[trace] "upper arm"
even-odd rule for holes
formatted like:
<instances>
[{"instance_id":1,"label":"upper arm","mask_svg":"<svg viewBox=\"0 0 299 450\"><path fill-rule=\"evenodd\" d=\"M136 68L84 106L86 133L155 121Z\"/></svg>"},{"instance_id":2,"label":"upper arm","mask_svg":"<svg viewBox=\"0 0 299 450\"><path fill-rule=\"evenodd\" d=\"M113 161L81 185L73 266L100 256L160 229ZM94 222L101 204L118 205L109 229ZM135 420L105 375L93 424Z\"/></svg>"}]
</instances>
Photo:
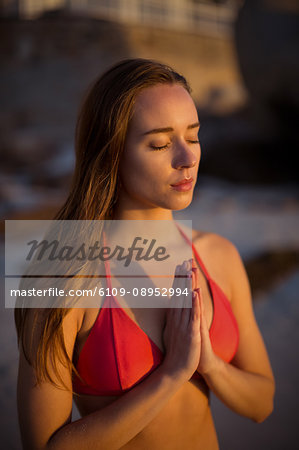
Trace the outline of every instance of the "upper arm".
<instances>
[{"instance_id":1,"label":"upper arm","mask_svg":"<svg viewBox=\"0 0 299 450\"><path fill-rule=\"evenodd\" d=\"M19 420L22 439L24 449L45 449L50 438L60 427L71 421L72 405L72 384L71 375L68 369L61 363L57 362L57 368L62 379L68 389L67 391L64 387L59 388L47 381L43 381L37 385L34 367L29 364L24 355L22 345L20 345L19 369L18 374L17 399ZM64 318L62 327L66 349L71 359L77 334L79 319L80 309L71 309ZM38 325L33 335L32 347L28 356L34 359L41 330ZM48 364L49 372L54 381L61 386L61 382L57 378L49 360ZM30 311L26 328L30 331L32 323L33 315ZM25 339L30 337L25 334Z\"/></svg>"},{"instance_id":2,"label":"upper arm","mask_svg":"<svg viewBox=\"0 0 299 450\"><path fill-rule=\"evenodd\" d=\"M265 345L255 317L252 302L251 290L247 274L243 263L238 251L233 244L227 241L226 255L229 259L229 271L231 290L231 306L237 321L239 329L239 345L235 356L231 362L234 365L244 370L262 375L274 381L273 374Z\"/></svg>"}]
</instances>

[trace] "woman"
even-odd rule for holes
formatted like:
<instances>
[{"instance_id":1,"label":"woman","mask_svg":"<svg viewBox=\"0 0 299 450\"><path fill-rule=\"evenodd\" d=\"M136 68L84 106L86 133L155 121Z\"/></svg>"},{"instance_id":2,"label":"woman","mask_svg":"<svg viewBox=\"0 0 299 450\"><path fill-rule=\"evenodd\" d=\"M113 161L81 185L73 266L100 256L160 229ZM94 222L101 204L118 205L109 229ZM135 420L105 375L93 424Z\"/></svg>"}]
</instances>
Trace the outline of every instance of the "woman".
<instances>
[{"instance_id":1,"label":"woman","mask_svg":"<svg viewBox=\"0 0 299 450\"><path fill-rule=\"evenodd\" d=\"M210 408L209 395L211 389L231 410L260 423L273 411L274 379L265 347L254 317L249 284L240 256L231 242L216 234L192 230L192 244L185 233L173 220L172 211L184 209L191 203L201 155L198 133L199 126L197 112L186 80L169 67L154 61L142 59L127 59L117 64L100 77L91 88L82 105L76 128L76 167L69 197L56 218L61 219L171 220L170 241L176 240L181 246L192 245L193 258L178 266L176 275L187 273L192 277L192 308L133 308L83 308L16 311L17 330L21 342L18 383L18 407L23 446L29 449L179 449L183 448L213 450L219 448ZM82 418L71 423L73 393ZM175 276L174 285L183 286L187 278ZM138 341L140 351L137 355L131 351L134 341ZM113 284L108 276L106 286L112 288ZM110 327L116 323L121 327L114 330Z\"/></svg>"}]
</instances>

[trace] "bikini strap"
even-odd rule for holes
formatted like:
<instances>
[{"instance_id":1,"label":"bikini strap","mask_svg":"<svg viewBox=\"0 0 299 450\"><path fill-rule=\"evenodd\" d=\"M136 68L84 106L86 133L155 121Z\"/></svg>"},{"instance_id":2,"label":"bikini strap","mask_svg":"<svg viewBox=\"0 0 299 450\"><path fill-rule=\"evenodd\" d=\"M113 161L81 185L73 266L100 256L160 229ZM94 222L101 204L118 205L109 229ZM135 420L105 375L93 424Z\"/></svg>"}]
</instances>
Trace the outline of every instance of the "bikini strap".
<instances>
[{"instance_id":1,"label":"bikini strap","mask_svg":"<svg viewBox=\"0 0 299 450\"><path fill-rule=\"evenodd\" d=\"M181 228L178 224L179 223L175 222L176 225L179 230L186 241L192 248L193 251L195 255L195 257L204 274L209 281L210 277L210 276L207 270L198 253L198 252L193 244Z\"/></svg>"},{"instance_id":2,"label":"bikini strap","mask_svg":"<svg viewBox=\"0 0 299 450\"><path fill-rule=\"evenodd\" d=\"M192 242L191 242L187 236L178 224L179 223L175 222L176 225L182 235L188 244L191 246L194 253L196 259L204 274L209 281L210 277L210 276L196 249ZM107 287L112 291L111 277L111 273L110 268L109 261L108 259L104 261L105 269L105 273L107 281ZM104 229L102 233L103 237L103 246L106 246L106 238Z\"/></svg>"}]
</instances>

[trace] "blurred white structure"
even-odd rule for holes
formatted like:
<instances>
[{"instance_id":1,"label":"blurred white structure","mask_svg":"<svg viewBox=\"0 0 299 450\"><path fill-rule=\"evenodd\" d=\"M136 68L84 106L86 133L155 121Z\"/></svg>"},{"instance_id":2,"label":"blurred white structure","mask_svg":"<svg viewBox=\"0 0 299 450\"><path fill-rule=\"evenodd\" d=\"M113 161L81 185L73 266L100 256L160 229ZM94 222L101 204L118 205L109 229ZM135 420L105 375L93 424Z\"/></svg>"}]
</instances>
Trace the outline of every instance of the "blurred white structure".
<instances>
[{"instance_id":1,"label":"blurred white structure","mask_svg":"<svg viewBox=\"0 0 299 450\"><path fill-rule=\"evenodd\" d=\"M12 0L4 0L2 3L2 9L17 8L19 17L27 19L33 19L47 11L62 9L76 14L85 15L131 24L143 24L148 26L201 33L211 35L219 36L230 35L232 31L232 25L235 19L240 2L240 0L227 0L220 3L216 3L210 0L106 0Z\"/></svg>"}]
</instances>

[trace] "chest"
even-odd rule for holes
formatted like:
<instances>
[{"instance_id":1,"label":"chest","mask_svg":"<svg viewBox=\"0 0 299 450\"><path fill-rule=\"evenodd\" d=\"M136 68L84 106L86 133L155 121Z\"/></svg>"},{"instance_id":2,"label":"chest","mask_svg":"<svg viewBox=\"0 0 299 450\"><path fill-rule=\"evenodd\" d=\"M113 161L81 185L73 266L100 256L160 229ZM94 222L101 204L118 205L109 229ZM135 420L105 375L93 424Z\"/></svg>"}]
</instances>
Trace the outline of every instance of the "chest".
<instances>
[{"instance_id":1,"label":"chest","mask_svg":"<svg viewBox=\"0 0 299 450\"><path fill-rule=\"evenodd\" d=\"M129 319L135 323L136 327L142 330L159 348L164 353L163 332L166 320L166 308L129 308L125 307L125 299L119 297L118 302L123 308L124 313ZM100 309L90 308L86 310L86 311L82 326L77 336L74 359L75 363L97 319ZM199 272L199 286L201 287L205 310L205 314L208 326L210 328L213 320L214 310L214 306L211 289L206 278L197 262L196 262ZM115 287L113 282L112 278L112 287Z\"/></svg>"}]
</instances>

